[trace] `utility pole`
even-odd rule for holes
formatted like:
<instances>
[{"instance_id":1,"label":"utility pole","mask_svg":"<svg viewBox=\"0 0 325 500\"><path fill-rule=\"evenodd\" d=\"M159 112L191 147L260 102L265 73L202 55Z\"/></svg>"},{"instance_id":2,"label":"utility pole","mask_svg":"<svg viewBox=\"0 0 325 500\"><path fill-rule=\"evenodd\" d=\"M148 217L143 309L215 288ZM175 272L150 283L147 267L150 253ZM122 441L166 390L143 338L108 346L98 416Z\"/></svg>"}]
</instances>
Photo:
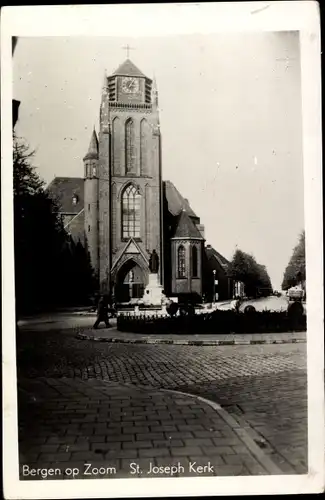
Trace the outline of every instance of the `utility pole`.
<instances>
[{"instance_id":1,"label":"utility pole","mask_svg":"<svg viewBox=\"0 0 325 500\"><path fill-rule=\"evenodd\" d=\"M216 292L215 281L216 271L214 268L213 273L213 303L217 302L216 301Z\"/></svg>"}]
</instances>

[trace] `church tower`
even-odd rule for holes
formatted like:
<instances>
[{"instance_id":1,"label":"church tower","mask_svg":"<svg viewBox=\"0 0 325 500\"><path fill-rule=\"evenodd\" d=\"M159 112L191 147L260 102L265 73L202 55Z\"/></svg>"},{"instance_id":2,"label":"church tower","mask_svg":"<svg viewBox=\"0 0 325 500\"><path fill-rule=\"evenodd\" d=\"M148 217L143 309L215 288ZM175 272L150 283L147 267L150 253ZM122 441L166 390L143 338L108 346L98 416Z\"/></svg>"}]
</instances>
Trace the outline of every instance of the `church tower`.
<instances>
[{"instance_id":1,"label":"church tower","mask_svg":"<svg viewBox=\"0 0 325 500\"><path fill-rule=\"evenodd\" d=\"M88 151L83 160L84 162L84 225L86 248L88 249L92 266L97 276L99 263L98 260L98 165L99 161L98 150L98 140L95 128L92 133Z\"/></svg>"},{"instance_id":2,"label":"church tower","mask_svg":"<svg viewBox=\"0 0 325 500\"><path fill-rule=\"evenodd\" d=\"M101 290L114 293L118 302L126 302L133 298L140 298L148 281L150 255L155 249L159 257L159 281L163 285L162 224L162 193L160 135L157 88L154 82L143 74L128 58L111 76L105 76L102 93L98 155L99 160L98 173L99 215L99 266Z\"/></svg>"}]
</instances>

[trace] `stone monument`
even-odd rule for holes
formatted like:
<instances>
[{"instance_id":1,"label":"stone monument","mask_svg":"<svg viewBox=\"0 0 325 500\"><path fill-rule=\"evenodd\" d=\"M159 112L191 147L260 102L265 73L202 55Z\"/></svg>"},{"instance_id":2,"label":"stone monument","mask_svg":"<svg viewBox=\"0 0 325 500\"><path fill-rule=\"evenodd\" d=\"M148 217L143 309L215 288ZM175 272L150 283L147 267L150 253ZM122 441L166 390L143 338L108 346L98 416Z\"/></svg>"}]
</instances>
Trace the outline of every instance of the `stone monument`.
<instances>
[{"instance_id":1,"label":"stone monument","mask_svg":"<svg viewBox=\"0 0 325 500\"><path fill-rule=\"evenodd\" d=\"M149 260L149 265L150 273L153 274L158 274L159 266L159 257L154 248Z\"/></svg>"},{"instance_id":2,"label":"stone monument","mask_svg":"<svg viewBox=\"0 0 325 500\"><path fill-rule=\"evenodd\" d=\"M154 249L149 260L149 269L150 271L148 284L145 289L143 297L140 301L145 305L161 306L166 298L163 292L163 288L160 284L158 279L159 261L159 256Z\"/></svg>"}]
</instances>

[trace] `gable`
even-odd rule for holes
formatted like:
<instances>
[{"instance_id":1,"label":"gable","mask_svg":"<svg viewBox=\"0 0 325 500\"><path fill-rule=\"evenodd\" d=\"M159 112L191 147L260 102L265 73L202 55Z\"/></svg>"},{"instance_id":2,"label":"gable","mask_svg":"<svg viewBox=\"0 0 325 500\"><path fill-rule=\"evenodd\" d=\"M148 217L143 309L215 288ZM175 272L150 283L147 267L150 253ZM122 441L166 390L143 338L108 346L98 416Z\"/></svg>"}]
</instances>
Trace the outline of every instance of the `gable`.
<instances>
[{"instance_id":1,"label":"gable","mask_svg":"<svg viewBox=\"0 0 325 500\"><path fill-rule=\"evenodd\" d=\"M142 257L143 260L148 266L149 262L147 257L145 254L138 245L133 239L134 238L130 238L130 239L122 249L117 253L116 253L112 267L112 271L117 267L120 265L121 261L125 261L125 257L129 258L129 256L134 255L132 256Z\"/></svg>"},{"instance_id":2,"label":"gable","mask_svg":"<svg viewBox=\"0 0 325 500\"><path fill-rule=\"evenodd\" d=\"M226 270L230 264L228 260L218 252L210 245L206 245L205 252L209 261L213 262L214 261L218 263L222 268Z\"/></svg>"},{"instance_id":3,"label":"gable","mask_svg":"<svg viewBox=\"0 0 325 500\"><path fill-rule=\"evenodd\" d=\"M133 254L135 254L140 253L138 248L132 240L126 249L125 249L124 253Z\"/></svg>"},{"instance_id":4,"label":"gable","mask_svg":"<svg viewBox=\"0 0 325 500\"><path fill-rule=\"evenodd\" d=\"M130 59L128 59L122 63L113 74L113 76L130 76L145 77L145 76L134 64Z\"/></svg>"}]
</instances>

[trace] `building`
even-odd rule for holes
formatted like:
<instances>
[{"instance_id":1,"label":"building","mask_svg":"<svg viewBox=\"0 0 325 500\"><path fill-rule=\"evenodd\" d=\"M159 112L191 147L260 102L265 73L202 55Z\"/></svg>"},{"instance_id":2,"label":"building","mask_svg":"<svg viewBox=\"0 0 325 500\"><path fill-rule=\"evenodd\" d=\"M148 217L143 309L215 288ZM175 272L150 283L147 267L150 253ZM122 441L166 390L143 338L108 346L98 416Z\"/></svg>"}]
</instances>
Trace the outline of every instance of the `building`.
<instances>
[{"instance_id":1,"label":"building","mask_svg":"<svg viewBox=\"0 0 325 500\"><path fill-rule=\"evenodd\" d=\"M89 253L92 265L96 273L100 290L114 295L117 302L127 302L134 298L141 298L148 280L150 255L156 250L159 260L158 278L168 297L189 294L212 299L215 292L221 298L231 297L232 286L227 276L227 260L209 246L205 246L204 229L199 217L192 210L189 203L171 182L162 180L161 149L162 145L159 120L158 93L155 81L144 75L128 58L112 75L104 78L101 100L99 134L93 130L87 152L84 158L84 178L56 177L49 186L50 193L58 200L65 227L75 240L81 240Z\"/></svg>"}]
</instances>

